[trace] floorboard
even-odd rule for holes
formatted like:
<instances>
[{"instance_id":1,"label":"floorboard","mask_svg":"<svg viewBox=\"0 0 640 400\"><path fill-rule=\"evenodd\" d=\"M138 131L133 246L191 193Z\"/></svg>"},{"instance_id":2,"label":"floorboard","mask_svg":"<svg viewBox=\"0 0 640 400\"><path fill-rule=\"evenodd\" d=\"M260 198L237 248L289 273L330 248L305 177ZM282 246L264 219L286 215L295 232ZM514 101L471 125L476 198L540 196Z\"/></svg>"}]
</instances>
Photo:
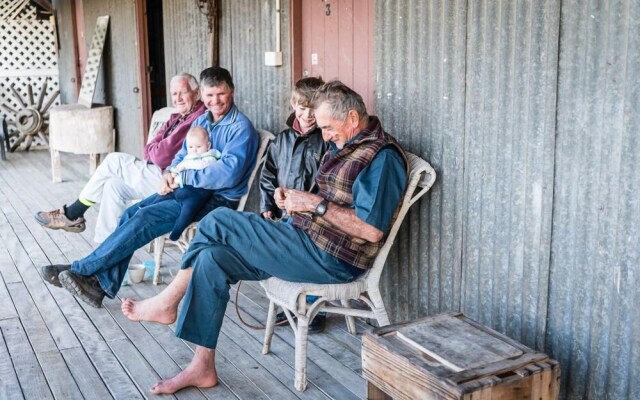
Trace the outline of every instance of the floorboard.
<instances>
[{"instance_id":1,"label":"floorboard","mask_svg":"<svg viewBox=\"0 0 640 400\"><path fill-rule=\"evenodd\" d=\"M0 321L0 398L5 399L20 399L24 398L16 372L16 365L14 365L11 355L8 349L4 333L2 329L2 321ZM18 320L16 317L12 320Z\"/></svg>"},{"instance_id":2,"label":"floorboard","mask_svg":"<svg viewBox=\"0 0 640 400\"><path fill-rule=\"evenodd\" d=\"M0 321L0 329L10 357L13 363L13 366L25 398L30 399L52 399L53 395L47 383L45 376L33 350L30 345L26 334L19 319L13 318Z\"/></svg>"}]
</instances>

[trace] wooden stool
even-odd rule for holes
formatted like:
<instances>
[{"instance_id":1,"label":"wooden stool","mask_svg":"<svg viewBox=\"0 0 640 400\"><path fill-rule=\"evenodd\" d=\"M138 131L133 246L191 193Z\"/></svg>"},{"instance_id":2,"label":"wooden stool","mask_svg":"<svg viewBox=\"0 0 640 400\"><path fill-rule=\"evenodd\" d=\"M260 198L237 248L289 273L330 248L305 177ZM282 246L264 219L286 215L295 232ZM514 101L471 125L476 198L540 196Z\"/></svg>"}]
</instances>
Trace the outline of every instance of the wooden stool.
<instances>
[{"instance_id":1,"label":"wooden stool","mask_svg":"<svg viewBox=\"0 0 640 400\"><path fill-rule=\"evenodd\" d=\"M362 370L368 385L368 399L502 399L534 399L549 400L558 398L560 378L560 367L558 362L472 320L459 313L449 313L421 319L407 323L384 326L364 335L362 343Z\"/></svg>"},{"instance_id":2,"label":"wooden stool","mask_svg":"<svg viewBox=\"0 0 640 400\"><path fill-rule=\"evenodd\" d=\"M90 154L90 174L93 174L99 163L101 153L113 152L115 145L115 132L113 128L113 108L109 106L101 106L89 108L79 104L57 106L51 110L49 125L49 144L51 155L52 179L54 183L61 182L60 158L59 151L80 154Z\"/></svg>"}]
</instances>

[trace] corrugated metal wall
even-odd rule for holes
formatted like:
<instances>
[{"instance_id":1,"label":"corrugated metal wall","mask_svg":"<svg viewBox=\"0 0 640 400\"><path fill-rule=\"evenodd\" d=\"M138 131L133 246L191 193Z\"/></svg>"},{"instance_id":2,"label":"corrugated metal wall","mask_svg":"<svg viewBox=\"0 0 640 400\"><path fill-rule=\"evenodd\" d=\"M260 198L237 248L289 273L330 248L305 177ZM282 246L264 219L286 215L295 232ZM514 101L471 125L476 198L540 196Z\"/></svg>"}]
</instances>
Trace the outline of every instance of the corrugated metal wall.
<instances>
[{"instance_id":1,"label":"corrugated metal wall","mask_svg":"<svg viewBox=\"0 0 640 400\"><path fill-rule=\"evenodd\" d=\"M465 91L466 2L443 0L438 2L411 1L407 2L376 2L375 39L376 69L375 108L386 130L395 135L407 149L430 161L436 170L438 177L429 197L413 208L397 239L383 276L385 301L394 320L410 319L444 310L458 310L460 306L460 274L462 236ZM421 60L412 63L406 60Z\"/></svg>"},{"instance_id":2,"label":"corrugated metal wall","mask_svg":"<svg viewBox=\"0 0 640 400\"><path fill-rule=\"evenodd\" d=\"M166 83L170 81L171 77L182 72L187 72L198 78L200 71L207 67L208 53L208 27L207 18L197 7L195 1L173 0L162 0L163 22L163 34L165 58ZM154 46L153 38L149 38L149 45Z\"/></svg>"},{"instance_id":3,"label":"corrugated metal wall","mask_svg":"<svg viewBox=\"0 0 640 400\"><path fill-rule=\"evenodd\" d=\"M574 399L640 399L640 208L640 180L637 169L640 162L640 4L637 0L595 1L566 1L562 2L555 170L549 311L547 336L548 350L561 362L567 397Z\"/></svg>"},{"instance_id":4,"label":"corrugated metal wall","mask_svg":"<svg viewBox=\"0 0 640 400\"><path fill-rule=\"evenodd\" d=\"M236 87L236 104L252 121L256 127L269 130L275 133L285 128L285 122L290 110L288 102L290 93L290 52L284 52L283 67L265 66L264 55L266 51L276 51L276 21L275 0L222 0L221 40L221 66L231 69ZM289 47L289 28L288 1L282 1L281 26L281 45L284 50Z\"/></svg>"},{"instance_id":5,"label":"corrugated metal wall","mask_svg":"<svg viewBox=\"0 0 640 400\"><path fill-rule=\"evenodd\" d=\"M429 159L440 175L430 197L412 216L412 222L399 240L398 255L385 272L388 301L396 307L394 315L397 320L448 310L462 310L470 316L532 346L543 346L546 310L553 178L559 3L555 2L536 3L518 2L415 1L407 3L377 2L377 15L377 109L385 125L410 149ZM419 63L406 63L407 59L424 60Z\"/></svg>"},{"instance_id":6,"label":"corrugated metal wall","mask_svg":"<svg viewBox=\"0 0 640 400\"><path fill-rule=\"evenodd\" d=\"M553 190L553 169L555 138L556 86L559 20L559 1L551 0L534 2L490 1L469 2L467 47L463 214L462 295L462 311L484 324L491 326L528 345L543 348L548 294L548 277Z\"/></svg>"},{"instance_id":7,"label":"corrugated metal wall","mask_svg":"<svg viewBox=\"0 0 640 400\"><path fill-rule=\"evenodd\" d=\"M639 160L640 102L640 6L637 1L432 1L376 2L376 108L386 128L395 134L406 147L431 161L439 175L429 199L422 202L404 227L384 275L386 300L396 321L448 310L461 310L473 318L558 359L563 367L563 399L640 399L640 314L634 307L640 299L639 279L640 207L637 198L640 180L634 170Z\"/></svg>"}]
</instances>

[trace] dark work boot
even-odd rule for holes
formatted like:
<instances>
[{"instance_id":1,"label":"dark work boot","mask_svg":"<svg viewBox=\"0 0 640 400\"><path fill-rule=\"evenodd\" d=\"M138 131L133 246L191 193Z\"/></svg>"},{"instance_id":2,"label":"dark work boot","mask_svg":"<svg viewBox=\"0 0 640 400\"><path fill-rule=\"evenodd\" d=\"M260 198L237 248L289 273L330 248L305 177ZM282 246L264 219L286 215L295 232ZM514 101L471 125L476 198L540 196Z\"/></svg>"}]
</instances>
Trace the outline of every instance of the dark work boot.
<instances>
[{"instance_id":1,"label":"dark work boot","mask_svg":"<svg viewBox=\"0 0 640 400\"><path fill-rule=\"evenodd\" d=\"M324 312L319 312L309 324L308 329L308 333L310 334L314 334L319 333L324 331L326 324L326 313Z\"/></svg>"},{"instance_id":2,"label":"dark work boot","mask_svg":"<svg viewBox=\"0 0 640 400\"><path fill-rule=\"evenodd\" d=\"M57 276L62 272L70 269L70 265L47 265L41 268L41 273L44 280L53 285L62 288L62 286Z\"/></svg>"},{"instance_id":3,"label":"dark work boot","mask_svg":"<svg viewBox=\"0 0 640 400\"><path fill-rule=\"evenodd\" d=\"M76 274L68 270L61 272L58 277L60 282L65 289L88 304L99 309L102 305L102 301L106 294L101 288L97 279L94 275L89 277Z\"/></svg>"}]
</instances>

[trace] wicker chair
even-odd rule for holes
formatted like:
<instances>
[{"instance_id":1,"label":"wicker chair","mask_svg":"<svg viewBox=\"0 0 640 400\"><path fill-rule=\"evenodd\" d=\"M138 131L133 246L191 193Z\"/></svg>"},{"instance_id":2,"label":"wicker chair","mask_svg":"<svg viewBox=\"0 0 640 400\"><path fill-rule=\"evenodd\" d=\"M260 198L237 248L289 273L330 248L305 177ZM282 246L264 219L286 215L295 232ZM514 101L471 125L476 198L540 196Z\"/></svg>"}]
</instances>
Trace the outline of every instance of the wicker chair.
<instances>
[{"instance_id":1,"label":"wicker chair","mask_svg":"<svg viewBox=\"0 0 640 400\"><path fill-rule=\"evenodd\" d=\"M170 119L171 115L177 112L176 108L170 107L165 107L155 111L152 116L148 133L147 139L147 143L151 142L161 127Z\"/></svg>"},{"instance_id":2,"label":"wicker chair","mask_svg":"<svg viewBox=\"0 0 640 400\"><path fill-rule=\"evenodd\" d=\"M155 239L152 246L154 255L155 267L153 282L154 286L158 284L160 268L161 266L165 243L168 241L177 246L184 252L188 247L196 232L197 223L195 222L187 227L177 241L173 242L168 239L168 234L163 235ZM237 208L238 211L243 211L245 206L256 174L266 157L266 151L269 143L275 136L269 131L258 129L260 139L260 143L258 151L256 164L251 173L248 183L248 192L241 198Z\"/></svg>"},{"instance_id":3,"label":"wicker chair","mask_svg":"<svg viewBox=\"0 0 640 400\"><path fill-rule=\"evenodd\" d=\"M316 284L288 282L274 277L260 282L270 300L263 347L263 354L269 353L275 320L277 305L282 307L295 334L295 388L302 392L306 387L306 361L308 325L318 312L322 311L345 315L348 329L351 334L356 334L354 317L375 319L381 327L390 323L380 292L379 283L381 274L391 247L402 222L410 207L431 188L436 178L435 171L427 162L408 152L410 167L408 186L397 217L392 226L384 244L377 256L371 269L353 282L341 284ZM359 299L365 302L372 310L366 310L350 307L349 299ZM313 304L307 305L306 300L307 295L319 296Z\"/></svg>"}]
</instances>

